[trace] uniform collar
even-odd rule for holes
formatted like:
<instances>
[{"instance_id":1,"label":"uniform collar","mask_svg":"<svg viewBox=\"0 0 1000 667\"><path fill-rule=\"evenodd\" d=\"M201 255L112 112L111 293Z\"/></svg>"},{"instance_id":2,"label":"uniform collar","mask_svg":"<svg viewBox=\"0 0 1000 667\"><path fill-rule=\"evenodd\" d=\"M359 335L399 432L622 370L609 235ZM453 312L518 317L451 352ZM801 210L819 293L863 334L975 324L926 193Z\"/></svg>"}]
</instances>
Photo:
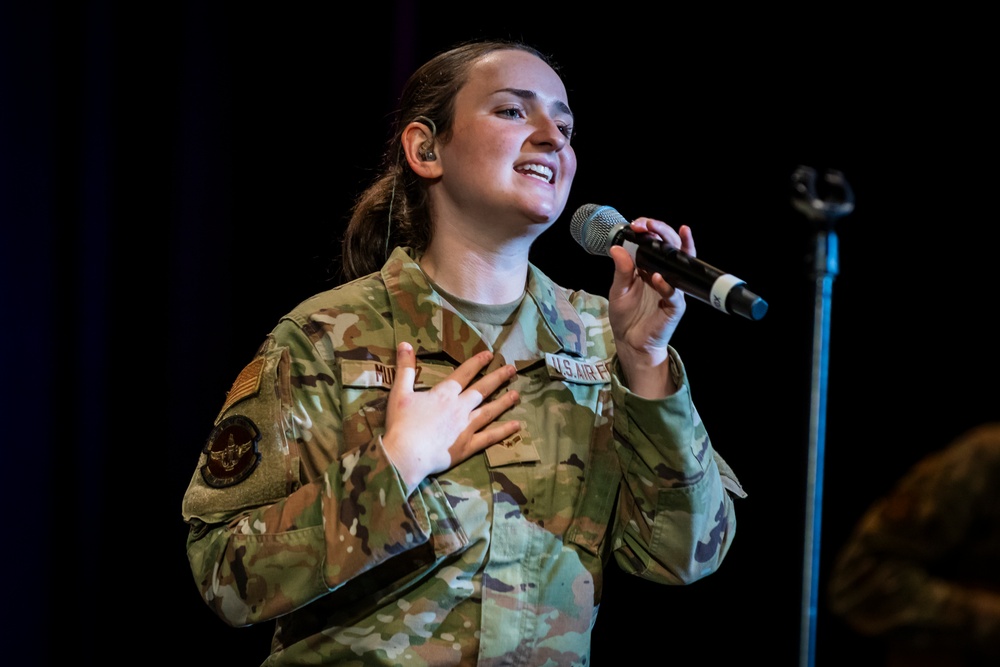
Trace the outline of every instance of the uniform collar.
<instances>
[{"instance_id":1,"label":"uniform collar","mask_svg":"<svg viewBox=\"0 0 1000 667\"><path fill-rule=\"evenodd\" d=\"M397 343L404 340L411 342L418 356L432 356L444 353L459 363L482 350L490 349L474 327L470 324L433 288L417 262L413 250L408 248L396 248L381 269L381 274L389 296ZM529 264L527 295L533 303L526 301L522 307L533 306L540 315L536 319L534 336L541 354L563 352L582 357L585 344L585 326L579 314L568 300L565 292L534 265Z\"/></svg>"}]
</instances>

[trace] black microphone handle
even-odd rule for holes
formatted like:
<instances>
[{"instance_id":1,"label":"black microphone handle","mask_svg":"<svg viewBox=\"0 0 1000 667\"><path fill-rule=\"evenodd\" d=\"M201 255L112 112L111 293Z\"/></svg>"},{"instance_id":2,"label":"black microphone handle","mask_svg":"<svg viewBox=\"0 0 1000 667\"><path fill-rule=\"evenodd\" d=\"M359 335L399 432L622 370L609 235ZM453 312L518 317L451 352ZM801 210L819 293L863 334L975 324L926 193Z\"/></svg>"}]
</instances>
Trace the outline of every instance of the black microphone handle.
<instances>
[{"instance_id":1,"label":"black microphone handle","mask_svg":"<svg viewBox=\"0 0 1000 667\"><path fill-rule=\"evenodd\" d=\"M759 320L765 315L768 305L764 300L747 289L743 281L650 236L643 237L643 243L636 243L638 236L624 225L612 238L612 244L622 245L627 248L634 243L634 257L636 265L639 269L650 272L659 272L671 285L721 311L742 316L752 320Z\"/></svg>"}]
</instances>

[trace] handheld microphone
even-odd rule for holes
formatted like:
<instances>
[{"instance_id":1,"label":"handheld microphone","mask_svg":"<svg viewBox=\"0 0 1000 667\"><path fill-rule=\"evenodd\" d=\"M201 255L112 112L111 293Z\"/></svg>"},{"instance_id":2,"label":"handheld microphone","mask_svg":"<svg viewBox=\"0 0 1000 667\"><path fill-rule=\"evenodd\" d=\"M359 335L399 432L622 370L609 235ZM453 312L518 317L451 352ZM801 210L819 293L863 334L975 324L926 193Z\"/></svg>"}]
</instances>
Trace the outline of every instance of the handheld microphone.
<instances>
[{"instance_id":1,"label":"handheld microphone","mask_svg":"<svg viewBox=\"0 0 1000 667\"><path fill-rule=\"evenodd\" d=\"M621 245L628 251L640 270L658 272L675 288L728 314L737 314L752 320L760 320L765 314L769 304L746 288L745 282L665 243L648 234L638 234L632 231L627 220L613 207L585 204L576 211L571 220L571 232L575 240L592 255L609 255L610 246Z\"/></svg>"}]
</instances>

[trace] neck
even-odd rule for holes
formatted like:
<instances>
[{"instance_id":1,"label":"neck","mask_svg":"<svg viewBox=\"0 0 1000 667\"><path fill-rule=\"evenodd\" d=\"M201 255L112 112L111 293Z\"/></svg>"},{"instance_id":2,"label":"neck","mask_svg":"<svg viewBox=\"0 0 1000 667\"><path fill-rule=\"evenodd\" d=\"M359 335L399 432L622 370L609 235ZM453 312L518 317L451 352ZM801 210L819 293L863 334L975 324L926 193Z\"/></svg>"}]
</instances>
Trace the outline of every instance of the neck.
<instances>
[{"instance_id":1,"label":"neck","mask_svg":"<svg viewBox=\"0 0 1000 667\"><path fill-rule=\"evenodd\" d=\"M517 300L523 294L527 280L529 243L512 241L504 246L486 249L473 241L438 232L420 259L421 268L436 284L449 293L472 302L487 305L505 304Z\"/></svg>"}]
</instances>

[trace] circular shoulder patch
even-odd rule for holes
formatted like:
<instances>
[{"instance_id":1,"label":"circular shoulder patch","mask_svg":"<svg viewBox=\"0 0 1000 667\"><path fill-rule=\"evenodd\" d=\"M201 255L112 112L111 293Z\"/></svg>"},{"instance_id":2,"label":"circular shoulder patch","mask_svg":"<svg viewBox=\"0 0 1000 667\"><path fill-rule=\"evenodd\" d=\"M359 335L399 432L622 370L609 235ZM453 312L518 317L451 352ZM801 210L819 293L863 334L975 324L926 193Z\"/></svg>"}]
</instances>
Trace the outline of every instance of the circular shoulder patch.
<instances>
[{"instance_id":1,"label":"circular shoulder patch","mask_svg":"<svg viewBox=\"0 0 1000 667\"><path fill-rule=\"evenodd\" d=\"M239 415L228 417L217 425L210 434L203 451L207 456L207 460L200 470L207 485L216 488L223 488L237 484L249 476L257 466L261 457L258 448L260 437L260 431L250 419Z\"/></svg>"}]
</instances>

